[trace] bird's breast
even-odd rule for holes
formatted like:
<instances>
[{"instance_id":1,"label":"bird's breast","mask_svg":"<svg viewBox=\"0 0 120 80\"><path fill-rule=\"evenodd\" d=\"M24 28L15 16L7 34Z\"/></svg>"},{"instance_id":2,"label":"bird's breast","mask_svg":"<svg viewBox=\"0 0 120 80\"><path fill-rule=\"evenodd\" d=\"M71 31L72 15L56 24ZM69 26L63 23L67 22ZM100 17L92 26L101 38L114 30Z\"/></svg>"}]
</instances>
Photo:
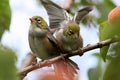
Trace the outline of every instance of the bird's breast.
<instances>
[{"instance_id":1,"label":"bird's breast","mask_svg":"<svg viewBox=\"0 0 120 80\"><path fill-rule=\"evenodd\" d=\"M52 57L55 56L54 51L55 53L55 48L54 47L51 43L47 37L42 38L44 37L33 36L29 36L29 41L30 47L33 52L34 53L39 57L42 59L47 59Z\"/></svg>"}]
</instances>

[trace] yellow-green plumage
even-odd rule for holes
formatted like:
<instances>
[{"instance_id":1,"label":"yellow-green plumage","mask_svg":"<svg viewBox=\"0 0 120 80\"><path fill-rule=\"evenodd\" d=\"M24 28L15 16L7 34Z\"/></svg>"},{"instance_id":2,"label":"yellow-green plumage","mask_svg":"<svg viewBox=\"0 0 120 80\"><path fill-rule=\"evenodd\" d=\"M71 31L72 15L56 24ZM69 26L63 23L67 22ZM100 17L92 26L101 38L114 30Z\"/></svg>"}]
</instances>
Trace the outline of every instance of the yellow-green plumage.
<instances>
[{"instance_id":1,"label":"yellow-green plumage","mask_svg":"<svg viewBox=\"0 0 120 80\"><path fill-rule=\"evenodd\" d=\"M80 29L79 25L74 22L73 22L71 23L70 23L66 26L69 26L65 28L69 31L72 30L74 32L79 33Z\"/></svg>"},{"instance_id":2,"label":"yellow-green plumage","mask_svg":"<svg viewBox=\"0 0 120 80\"><path fill-rule=\"evenodd\" d=\"M92 10L92 7L86 7L82 9L77 11L74 16L72 20L70 19L69 15L66 11L66 10L61 7L50 0L41 0L41 2L46 10L48 14L50 23L50 28L57 28L57 29L54 34L54 35L58 41L59 44L62 49L63 50L68 51L78 49L78 48L83 46L83 42L82 38L79 33L80 33L80 29L79 24L82 18Z\"/></svg>"},{"instance_id":3,"label":"yellow-green plumage","mask_svg":"<svg viewBox=\"0 0 120 80\"><path fill-rule=\"evenodd\" d=\"M36 26L40 28L40 29L44 29L48 28L48 26L46 22L42 17L38 16L34 16L30 19L32 20L32 25L33 23L37 25Z\"/></svg>"},{"instance_id":4,"label":"yellow-green plumage","mask_svg":"<svg viewBox=\"0 0 120 80\"><path fill-rule=\"evenodd\" d=\"M68 51L75 50L79 48L83 47L83 41L81 35L79 34L80 30L80 29L79 25L75 22L71 21L68 21L68 22L65 26L62 22L62 26L64 27L62 27L57 30L56 29L55 36L57 40L59 45L63 51Z\"/></svg>"},{"instance_id":5,"label":"yellow-green plumage","mask_svg":"<svg viewBox=\"0 0 120 80\"><path fill-rule=\"evenodd\" d=\"M52 41L55 42L54 36L53 38L49 31L49 28L47 24L43 18L39 16L32 16L34 17L30 18L31 22L31 25L29 29L29 44L32 51L34 53L40 58L43 59L48 59L59 55L60 54L55 51L57 51L53 44L52 44L50 40L54 40Z\"/></svg>"},{"instance_id":6,"label":"yellow-green plumage","mask_svg":"<svg viewBox=\"0 0 120 80\"><path fill-rule=\"evenodd\" d=\"M71 24L70 22L67 26L67 28L66 26L63 32L66 37L70 38L75 39L79 37L79 33L80 29L79 25L73 22Z\"/></svg>"},{"instance_id":7,"label":"yellow-green plumage","mask_svg":"<svg viewBox=\"0 0 120 80\"><path fill-rule=\"evenodd\" d=\"M53 0L40 0L47 12L49 17L49 25L51 29L55 29L56 30L54 34L54 35L58 42L58 44L63 51L68 51L75 50L82 47L83 46L83 42L82 38L79 33L80 31L79 24L81 19L93 9L91 7L87 7L81 10L78 10L75 14L72 20L70 20L68 13L62 8L53 2L51 1ZM68 63L69 59L67 57L66 59L61 61L62 60L57 60L55 64L55 66L53 62L54 72L55 70L55 75L57 75L57 78L56 80L65 80L70 76L66 76L66 74L70 75L74 75L69 77L72 79L71 80L77 80L75 79L74 79L76 75L77 70L78 68L76 64L72 64L75 63L71 61L69 62ZM65 77L65 79L62 79L61 77ZM59 79L58 75L60 75L60 77ZM56 51L55 49L54 52ZM57 51L57 53L56 56L58 53ZM67 79L69 80L71 79ZM61 64L63 65L60 65ZM74 78L71 78L72 77Z\"/></svg>"}]
</instances>

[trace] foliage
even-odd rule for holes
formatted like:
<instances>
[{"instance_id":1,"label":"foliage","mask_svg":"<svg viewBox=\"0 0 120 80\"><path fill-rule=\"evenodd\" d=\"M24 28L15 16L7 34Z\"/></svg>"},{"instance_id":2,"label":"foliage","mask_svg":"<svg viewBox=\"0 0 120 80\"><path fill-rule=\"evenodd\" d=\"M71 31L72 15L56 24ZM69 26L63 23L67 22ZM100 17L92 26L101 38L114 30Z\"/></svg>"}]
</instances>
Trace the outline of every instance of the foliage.
<instances>
[{"instance_id":1,"label":"foliage","mask_svg":"<svg viewBox=\"0 0 120 80\"><path fill-rule=\"evenodd\" d=\"M112 38L117 35L118 38L120 38L120 29L119 24L120 26L119 22L120 22L119 20L118 23L113 24L109 24L109 23L110 22L106 21L108 16L109 11L113 9L116 5L110 0L102 0L104 1L96 0L81 0L75 3L73 8L76 9L81 5L82 6L86 6L90 5L94 6L97 10L99 14L100 15L96 17L90 16L95 20L96 20L97 25L99 25L99 40L102 41L109 38ZM106 63L107 66L105 71L104 75L102 74L103 75L103 79L101 78L103 80L119 80L120 78L120 69L119 71L120 65L120 53L119 55L120 51L120 42L110 45L104 47L100 49L101 59L102 57L105 62L107 58L108 59L109 59ZM100 63L101 61L100 56L99 58L97 57L99 62L98 63L97 67L93 68L91 68L88 72L89 76L89 80L96 80L100 79L101 74L98 74L99 73L101 72L99 71L103 71L101 66L104 66ZM91 20L88 18L83 19L84 22L82 23L87 24L89 23L87 22ZM98 76L99 75L99 78L97 78ZM91 21L93 21L92 18ZM108 66L107 64L108 61ZM95 72L96 74L94 74Z\"/></svg>"},{"instance_id":2,"label":"foliage","mask_svg":"<svg viewBox=\"0 0 120 80\"><path fill-rule=\"evenodd\" d=\"M1 0L0 3L0 39L1 39L3 32L7 29L9 29L10 22L11 16L11 12L9 4L9 0Z\"/></svg>"},{"instance_id":3,"label":"foliage","mask_svg":"<svg viewBox=\"0 0 120 80\"><path fill-rule=\"evenodd\" d=\"M106 20L106 22L101 23L99 27L99 37L100 41L102 41L109 38L113 38L117 35L119 38L118 34L120 33L119 29L120 30L119 24L119 20L118 23L113 24L109 24ZM106 46L100 49L100 54L101 52L102 57L104 60L105 62L106 57L109 47L110 46Z\"/></svg>"},{"instance_id":4,"label":"foliage","mask_svg":"<svg viewBox=\"0 0 120 80\"><path fill-rule=\"evenodd\" d=\"M116 23L112 24L111 24L110 28L111 26L111 30L110 33L111 31L111 36L117 36L114 38L119 38L117 40L119 41L117 42L116 43L112 45L111 50L110 49L109 54L112 54L112 57L108 65L107 66L104 77L103 76L103 80L119 80L120 78L120 69L119 71L120 65L120 61L119 63L120 59L120 53L119 55L120 51L120 40L119 42L120 38L120 26L119 28L120 22L119 24L120 20L116 20Z\"/></svg>"},{"instance_id":5,"label":"foliage","mask_svg":"<svg viewBox=\"0 0 120 80\"><path fill-rule=\"evenodd\" d=\"M107 21L106 21L102 23L101 23L99 27L99 41L102 41L111 37L107 36L109 35L109 32L108 32L110 28L108 25L109 25ZM106 61L106 55L108 51L110 45L106 46L100 49L101 57L102 55L103 60Z\"/></svg>"},{"instance_id":6,"label":"foliage","mask_svg":"<svg viewBox=\"0 0 120 80\"><path fill-rule=\"evenodd\" d=\"M14 52L7 48L1 45L0 46L0 80L18 80L17 75L17 70L15 65L16 57Z\"/></svg>"},{"instance_id":7,"label":"foliage","mask_svg":"<svg viewBox=\"0 0 120 80\"><path fill-rule=\"evenodd\" d=\"M107 17L110 10L114 8L116 5L111 1L113 0L76 0L76 1L72 8L70 13L72 14L80 8L84 6L93 6L97 13L90 14L83 19L82 22L82 23L86 25L93 24L97 24L93 26L99 25L99 40L102 41L109 38L113 38L114 36L118 36L116 37L120 38L120 30L119 23L116 23L112 25L107 21ZM88 72L89 76L89 80L98 80L100 78L101 74L103 75L103 79L101 80L119 80L120 78L120 72L119 67L120 69L120 42L114 44L106 46L100 49L100 54L98 58L98 64L95 68L91 68ZM5 47L0 44L0 80L17 80L17 70L15 66L15 61L16 57L14 52L9 49ZM11 10L9 4L9 0L1 0L0 5L0 40L5 30L9 29L10 22L11 16ZM107 66L104 74L102 74L102 70L101 66L102 66L101 62L102 58L105 61L107 61L106 64ZM109 58L109 60L105 60L108 58ZM97 15L99 16L96 16ZM107 63L108 62L108 65Z\"/></svg>"},{"instance_id":8,"label":"foliage","mask_svg":"<svg viewBox=\"0 0 120 80\"><path fill-rule=\"evenodd\" d=\"M100 78L102 74L101 65L101 57L100 53L94 53L92 56L96 57L98 60L97 66L93 67L95 68L91 68L88 70L88 74L89 80L99 80L99 78Z\"/></svg>"},{"instance_id":9,"label":"foliage","mask_svg":"<svg viewBox=\"0 0 120 80\"><path fill-rule=\"evenodd\" d=\"M90 24L92 23L93 24L95 24L94 20L95 21L97 22L95 23L99 23L98 24L106 20L108 16L109 11L115 7L116 5L110 0L101 0L103 1L97 0L78 0L80 1L76 1L73 7L73 10L76 11L79 7L86 6L93 6L94 8L94 12L96 8L96 12L98 12L98 14L97 13L90 15L86 16L89 18L84 18L83 20L84 22L82 23L86 24L91 23ZM99 15L100 16L96 16L96 14ZM90 23L90 20L92 22ZM72 13L74 13L73 11Z\"/></svg>"},{"instance_id":10,"label":"foliage","mask_svg":"<svg viewBox=\"0 0 120 80\"><path fill-rule=\"evenodd\" d=\"M96 66L95 68L90 68L88 72L89 80L99 80L99 70Z\"/></svg>"},{"instance_id":11,"label":"foliage","mask_svg":"<svg viewBox=\"0 0 120 80\"><path fill-rule=\"evenodd\" d=\"M6 47L4 47L0 42L0 80L18 80L17 73L17 69L15 65L16 60L16 56L15 53ZM10 22L11 16L11 10L9 4L9 0L1 0L0 3L0 40L2 36L2 35L4 32L4 31L9 29Z\"/></svg>"},{"instance_id":12,"label":"foliage","mask_svg":"<svg viewBox=\"0 0 120 80\"><path fill-rule=\"evenodd\" d=\"M108 65L104 76L103 80L119 80L120 78L120 69L119 71L120 65L120 61L119 63L120 59L120 53L119 55L120 51L120 42L117 42L119 43L115 45L113 51L115 51L114 54L115 54L115 58L112 59Z\"/></svg>"}]
</instances>

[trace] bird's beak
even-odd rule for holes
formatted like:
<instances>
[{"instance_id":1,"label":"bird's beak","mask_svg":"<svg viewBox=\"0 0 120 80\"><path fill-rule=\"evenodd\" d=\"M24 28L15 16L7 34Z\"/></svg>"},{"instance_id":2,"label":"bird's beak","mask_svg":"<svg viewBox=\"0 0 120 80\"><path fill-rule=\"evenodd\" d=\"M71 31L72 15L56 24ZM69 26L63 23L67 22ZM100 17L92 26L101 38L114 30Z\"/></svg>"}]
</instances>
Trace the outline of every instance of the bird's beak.
<instances>
[{"instance_id":1,"label":"bird's beak","mask_svg":"<svg viewBox=\"0 0 120 80\"><path fill-rule=\"evenodd\" d=\"M74 37L77 38L80 36L77 34L75 34Z\"/></svg>"},{"instance_id":2,"label":"bird's beak","mask_svg":"<svg viewBox=\"0 0 120 80\"><path fill-rule=\"evenodd\" d=\"M28 19L32 22L31 23L35 22L35 19L31 18Z\"/></svg>"}]
</instances>

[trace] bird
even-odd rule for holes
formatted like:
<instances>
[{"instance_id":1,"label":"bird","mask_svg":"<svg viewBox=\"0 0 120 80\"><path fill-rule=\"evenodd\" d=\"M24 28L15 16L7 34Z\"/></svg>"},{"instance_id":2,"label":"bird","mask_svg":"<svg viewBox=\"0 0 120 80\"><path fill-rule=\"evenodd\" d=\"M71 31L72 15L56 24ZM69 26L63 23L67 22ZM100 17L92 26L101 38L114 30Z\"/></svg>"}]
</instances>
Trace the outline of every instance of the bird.
<instances>
[{"instance_id":1,"label":"bird","mask_svg":"<svg viewBox=\"0 0 120 80\"><path fill-rule=\"evenodd\" d=\"M46 60L60 55L60 53L58 49L59 47L57 46L57 42L55 38L54 37L50 32L50 29L45 20L40 16L34 16L30 18L31 24L29 30L29 37L28 35L29 39L28 37L30 47L33 53L36 54L37 57L43 59L41 60ZM79 67L75 64L77 63L75 63L70 60L69 59L65 60L61 58L62 59L60 59L56 61L52 64L50 65L46 65L49 66L46 71L51 71L51 69L52 69L52 73L54 73L54 75L52 74L40 74L42 75L41 78L42 80L43 78L43 80L47 78L48 79L52 78L50 76L56 80L67 80L65 79L71 80L75 80L73 79L79 76L74 77L76 76L74 76L77 72L74 68L76 67L77 68ZM53 65L54 67L54 71L52 68L49 68ZM42 71L41 73L43 73Z\"/></svg>"},{"instance_id":2,"label":"bird","mask_svg":"<svg viewBox=\"0 0 120 80\"><path fill-rule=\"evenodd\" d=\"M84 17L86 15L91 11L92 11L93 8L90 6L84 7L84 8L77 11L77 13L76 11L74 16L71 20L69 13L64 9L55 3L50 0L41 0L42 5L43 5L47 12L49 19L50 28L53 29L55 29L55 32L53 34L57 41L58 41L58 45L60 46L61 50L66 52L67 50L67 52L78 49L78 48L82 48L83 46L83 40L80 34L80 28L79 26L80 22Z\"/></svg>"},{"instance_id":3,"label":"bird","mask_svg":"<svg viewBox=\"0 0 120 80\"><path fill-rule=\"evenodd\" d=\"M59 54L56 49L57 47L56 48L57 43L55 38L54 38L50 32L50 29L46 21L40 16L34 16L30 18L30 23L31 21L30 25L28 38L30 47L32 51L35 55L43 60L52 58L53 57L58 56Z\"/></svg>"},{"instance_id":4,"label":"bird","mask_svg":"<svg viewBox=\"0 0 120 80\"><path fill-rule=\"evenodd\" d=\"M72 19L70 19L70 16L68 12L64 9L55 3L50 0L40 0L48 15L49 19L49 23L50 31L52 31L53 35L57 41L57 43L59 46L60 50L62 50L62 52L67 52L75 50L83 47L83 40L80 34L80 29L79 25L81 20L82 20L84 16L88 14L93 8L90 6L84 8L77 11ZM59 60L55 62L53 66L54 66L54 69L56 76L60 76L55 80L78 80L77 78L75 79L75 75L79 75L78 74L77 70L79 70L79 68L77 64L68 58L64 57L66 58Z\"/></svg>"}]
</instances>

